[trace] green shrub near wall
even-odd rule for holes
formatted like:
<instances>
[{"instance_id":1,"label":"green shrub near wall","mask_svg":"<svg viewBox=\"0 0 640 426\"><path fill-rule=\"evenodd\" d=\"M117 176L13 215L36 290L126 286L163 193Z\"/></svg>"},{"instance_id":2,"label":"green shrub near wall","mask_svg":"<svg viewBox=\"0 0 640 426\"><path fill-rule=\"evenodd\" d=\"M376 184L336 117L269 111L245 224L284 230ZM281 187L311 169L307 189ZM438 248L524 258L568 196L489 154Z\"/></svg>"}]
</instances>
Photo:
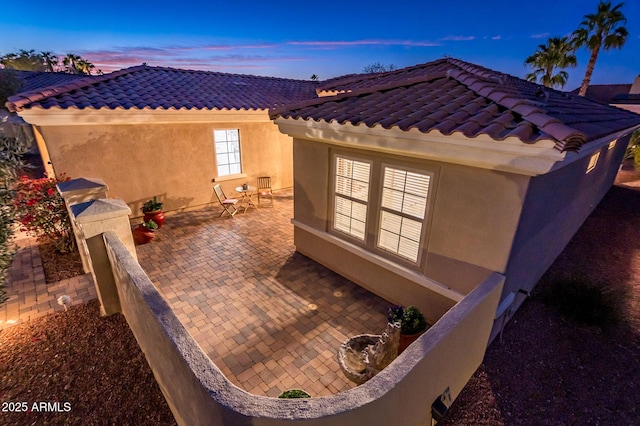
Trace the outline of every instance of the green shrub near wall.
<instances>
[{"instance_id":1,"label":"green shrub near wall","mask_svg":"<svg viewBox=\"0 0 640 426\"><path fill-rule=\"evenodd\" d=\"M25 143L13 138L0 137L0 305L6 301L5 283L6 283L8 269L11 265L16 252L16 248L12 242L14 230L13 188L16 178L16 168L25 167L21 157L28 151Z\"/></svg>"}]
</instances>

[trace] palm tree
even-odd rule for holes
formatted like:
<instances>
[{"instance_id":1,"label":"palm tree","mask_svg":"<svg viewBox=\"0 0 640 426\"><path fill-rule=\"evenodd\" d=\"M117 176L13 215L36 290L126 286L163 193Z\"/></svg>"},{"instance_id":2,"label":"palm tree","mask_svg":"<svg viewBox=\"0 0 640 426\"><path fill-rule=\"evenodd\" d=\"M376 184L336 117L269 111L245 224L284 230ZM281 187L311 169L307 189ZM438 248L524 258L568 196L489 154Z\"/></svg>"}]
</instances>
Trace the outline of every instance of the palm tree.
<instances>
[{"instance_id":1,"label":"palm tree","mask_svg":"<svg viewBox=\"0 0 640 426\"><path fill-rule=\"evenodd\" d=\"M10 69L28 71L46 71L42 56L33 50L26 50L22 49L15 53L9 53L0 57L0 62L5 68Z\"/></svg>"},{"instance_id":2,"label":"palm tree","mask_svg":"<svg viewBox=\"0 0 640 426\"><path fill-rule=\"evenodd\" d=\"M554 87L558 86L562 87L566 84L568 77L568 73L563 69L569 67L575 67L577 62L574 45L565 37L549 38L546 45L539 45L535 53L527 58L524 63L534 70L524 77L529 81L537 82L538 78L545 87ZM558 68L562 70L554 75L554 70Z\"/></svg>"},{"instance_id":3,"label":"palm tree","mask_svg":"<svg viewBox=\"0 0 640 426\"><path fill-rule=\"evenodd\" d=\"M47 72L55 72L58 65L58 57L51 52L49 51L42 51L41 50L40 55L41 56L43 61L43 65Z\"/></svg>"},{"instance_id":4,"label":"palm tree","mask_svg":"<svg viewBox=\"0 0 640 426\"><path fill-rule=\"evenodd\" d=\"M72 54L67 54L63 60L63 64L66 68L66 72L74 74L84 74L91 75L92 71L95 67L95 65L78 55Z\"/></svg>"},{"instance_id":5,"label":"palm tree","mask_svg":"<svg viewBox=\"0 0 640 426\"><path fill-rule=\"evenodd\" d=\"M70 53L63 58L63 64L66 68L66 72L73 74L79 74L81 73L78 67L79 63L82 59L79 55L75 55Z\"/></svg>"},{"instance_id":6,"label":"palm tree","mask_svg":"<svg viewBox=\"0 0 640 426\"><path fill-rule=\"evenodd\" d=\"M601 48L606 51L612 48L620 49L625 44L628 34L627 30L623 25L627 22L626 18L620 10L624 3L621 3L612 8L611 1L600 1L597 13L585 15L579 27L573 34L576 45L578 47L586 46L591 52L590 58L587 66L584 79L579 92L579 96L584 96L591 79L592 74Z\"/></svg>"},{"instance_id":7,"label":"palm tree","mask_svg":"<svg viewBox=\"0 0 640 426\"><path fill-rule=\"evenodd\" d=\"M90 62L86 60L81 58L76 64L77 68L80 73L85 74L91 75L92 70L95 68L95 65Z\"/></svg>"}]
</instances>

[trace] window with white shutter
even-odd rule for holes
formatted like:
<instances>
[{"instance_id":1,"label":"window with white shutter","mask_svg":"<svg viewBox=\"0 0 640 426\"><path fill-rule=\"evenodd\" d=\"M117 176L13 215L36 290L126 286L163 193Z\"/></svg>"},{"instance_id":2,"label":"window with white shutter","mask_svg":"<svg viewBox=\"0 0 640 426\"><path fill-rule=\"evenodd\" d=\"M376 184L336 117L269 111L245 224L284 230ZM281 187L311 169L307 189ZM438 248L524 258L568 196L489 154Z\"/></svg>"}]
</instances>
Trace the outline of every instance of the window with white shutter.
<instances>
[{"instance_id":1,"label":"window with white shutter","mask_svg":"<svg viewBox=\"0 0 640 426\"><path fill-rule=\"evenodd\" d=\"M378 232L378 247L413 262L418 262L419 252L423 226L426 215L427 202L431 178L430 175L413 172L390 167L384 167L383 185Z\"/></svg>"},{"instance_id":2,"label":"window with white shutter","mask_svg":"<svg viewBox=\"0 0 640 426\"><path fill-rule=\"evenodd\" d=\"M363 241L365 240L367 211L369 199L369 189L371 165L367 162L359 161L339 156L336 156L335 173L335 184L334 215L333 226L335 230L342 232Z\"/></svg>"}]
</instances>

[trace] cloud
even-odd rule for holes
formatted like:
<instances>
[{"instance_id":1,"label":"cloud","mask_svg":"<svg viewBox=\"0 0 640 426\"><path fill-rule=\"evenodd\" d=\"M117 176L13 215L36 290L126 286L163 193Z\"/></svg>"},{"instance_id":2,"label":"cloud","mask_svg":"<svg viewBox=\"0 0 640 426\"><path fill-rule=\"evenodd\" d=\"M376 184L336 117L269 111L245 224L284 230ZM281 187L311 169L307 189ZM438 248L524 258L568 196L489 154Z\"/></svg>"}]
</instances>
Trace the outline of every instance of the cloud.
<instances>
[{"instance_id":1,"label":"cloud","mask_svg":"<svg viewBox=\"0 0 640 426\"><path fill-rule=\"evenodd\" d=\"M286 41L279 43L257 43L233 44L233 43L154 46L117 46L103 49L85 50L77 53L95 65L97 69L108 72L145 63L154 66L177 67L184 67L207 70L218 70L222 68L253 68L268 67L278 62L285 62L300 61L308 58L305 54L294 47L301 47L309 49L332 49L373 46L428 47L441 45L440 43L422 40L403 40L363 39L362 40Z\"/></svg>"},{"instance_id":2,"label":"cloud","mask_svg":"<svg viewBox=\"0 0 640 426\"><path fill-rule=\"evenodd\" d=\"M533 34L529 37L535 39L540 39L549 37L550 33L546 32L547 33L543 33Z\"/></svg>"},{"instance_id":3,"label":"cloud","mask_svg":"<svg viewBox=\"0 0 640 426\"><path fill-rule=\"evenodd\" d=\"M502 36L501 35L497 35L492 37L491 36L491 40L501 40L502 38Z\"/></svg>"},{"instance_id":4,"label":"cloud","mask_svg":"<svg viewBox=\"0 0 640 426\"><path fill-rule=\"evenodd\" d=\"M250 45L236 46L218 46L208 45L204 46L176 46L154 47L139 46L131 47L117 47L99 50L85 50L78 53L93 64L104 73L145 63L152 66L158 66L210 70L215 70L239 68L263 68L277 62L292 62L306 59L300 56L270 52L260 53L265 46L271 47L275 45ZM253 50L246 53L238 53L248 49Z\"/></svg>"},{"instance_id":5,"label":"cloud","mask_svg":"<svg viewBox=\"0 0 640 426\"><path fill-rule=\"evenodd\" d=\"M435 42L427 41L397 40L363 39L365 40L347 40L325 41L292 41L285 43L289 45L294 45L331 48L336 47L364 46L369 45L395 46L418 47L429 47L438 46L441 44Z\"/></svg>"},{"instance_id":6,"label":"cloud","mask_svg":"<svg viewBox=\"0 0 640 426\"><path fill-rule=\"evenodd\" d=\"M445 41L469 41L474 40L477 38L474 36L469 36L453 35L449 35L440 39L440 40Z\"/></svg>"}]
</instances>

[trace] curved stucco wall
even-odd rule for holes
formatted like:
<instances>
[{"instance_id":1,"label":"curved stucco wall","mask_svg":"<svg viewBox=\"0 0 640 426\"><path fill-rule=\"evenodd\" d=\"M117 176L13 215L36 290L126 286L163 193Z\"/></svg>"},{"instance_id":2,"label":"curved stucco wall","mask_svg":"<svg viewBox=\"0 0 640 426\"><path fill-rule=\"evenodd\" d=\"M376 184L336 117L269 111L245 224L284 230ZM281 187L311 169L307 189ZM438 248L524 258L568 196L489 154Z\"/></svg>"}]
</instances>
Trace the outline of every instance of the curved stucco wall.
<instances>
[{"instance_id":1,"label":"curved stucco wall","mask_svg":"<svg viewBox=\"0 0 640 426\"><path fill-rule=\"evenodd\" d=\"M139 265L114 233L106 232L104 238L117 285L122 311L147 359L178 423L186 425L267 425L290 424L331 426L360 424L379 425L430 425L432 402L448 387L452 396L456 397L482 360L504 279L500 274L494 274L449 311L387 368L368 382L351 390L333 396L298 400L282 400L249 394L232 384L202 351L180 322Z\"/></svg>"}]
</instances>

